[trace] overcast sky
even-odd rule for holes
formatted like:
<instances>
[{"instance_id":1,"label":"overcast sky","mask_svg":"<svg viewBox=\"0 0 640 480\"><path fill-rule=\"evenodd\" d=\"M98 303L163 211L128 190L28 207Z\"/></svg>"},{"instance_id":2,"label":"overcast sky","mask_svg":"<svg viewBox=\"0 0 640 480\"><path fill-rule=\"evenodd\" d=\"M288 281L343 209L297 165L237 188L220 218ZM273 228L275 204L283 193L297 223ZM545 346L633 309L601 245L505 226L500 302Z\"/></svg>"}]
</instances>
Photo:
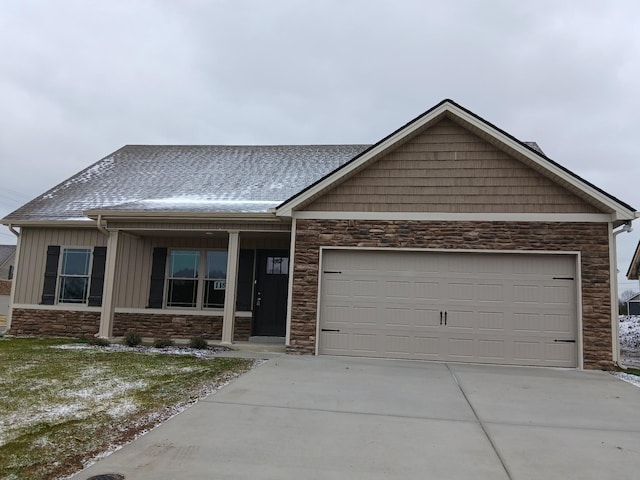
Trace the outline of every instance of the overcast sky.
<instances>
[{"instance_id":1,"label":"overcast sky","mask_svg":"<svg viewBox=\"0 0 640 480\"><path fill-rule=\"evenodd\" d=\"M640 1L511 1L345 0L299 1L109 0L97 1L3 0L0 6L0 217L125 144L276 144L373 143L443 99L450 98L522 140L536 140L549 157L632 206L640 209ZM618 236L619 270L625 273L640 233L639 221L633 233ZM13 235L1 227L0 243L16 243ZM620 290L639 287L637 283L621 283Z\"/></svg>"}]
</instances>

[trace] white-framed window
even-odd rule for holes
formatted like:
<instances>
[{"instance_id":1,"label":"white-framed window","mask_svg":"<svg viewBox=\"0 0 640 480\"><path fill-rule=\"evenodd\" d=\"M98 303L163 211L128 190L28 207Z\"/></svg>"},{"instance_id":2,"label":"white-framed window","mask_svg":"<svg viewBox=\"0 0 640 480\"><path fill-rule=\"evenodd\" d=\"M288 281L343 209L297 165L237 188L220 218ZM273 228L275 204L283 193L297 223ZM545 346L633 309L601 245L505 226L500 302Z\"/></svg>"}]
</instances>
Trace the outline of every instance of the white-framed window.
<instances>
[{"instance_id":1,"label":"white-framed window","mask_svg":"<svg viewBox=\"0 0 640 480\"><path fill-rule=\"evenodd\" d=\"M91 248L75 247L63 247L60 264L57 299L57 303L67 303L82 304L87 303L90 279L91 252Z\"/></svg>"},{"instance_id":2,"label":"white-framed window","mask_svg":"<svg viewBox=\"0 0 640 480\"><path fill-rule=\"evenodd\" d=\"M177 249L169 251L168 258L166 297L166 307L185 308L223 308L226 286L227 251L217 250L206 250Z\"/></svg>"}]
</instances>

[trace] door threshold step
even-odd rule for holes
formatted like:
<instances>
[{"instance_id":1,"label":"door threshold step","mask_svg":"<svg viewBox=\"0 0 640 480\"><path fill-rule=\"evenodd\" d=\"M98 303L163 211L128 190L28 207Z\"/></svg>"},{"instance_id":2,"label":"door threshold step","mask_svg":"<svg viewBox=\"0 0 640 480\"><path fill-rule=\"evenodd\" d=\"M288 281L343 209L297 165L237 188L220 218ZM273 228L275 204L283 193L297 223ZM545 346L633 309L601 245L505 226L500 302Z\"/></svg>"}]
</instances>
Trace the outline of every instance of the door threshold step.
<instances>
[{"instance_id":1,"label":"door threshold step","mask_svg":"<svg viewBox=\"0 0 640 480\"><path fill-rule=\"evenodd\" d=\"M280 344L285 345L285 337L269 336L250 336L249 339L249 343L273 344Z\"/></svg>"}]
</instances>

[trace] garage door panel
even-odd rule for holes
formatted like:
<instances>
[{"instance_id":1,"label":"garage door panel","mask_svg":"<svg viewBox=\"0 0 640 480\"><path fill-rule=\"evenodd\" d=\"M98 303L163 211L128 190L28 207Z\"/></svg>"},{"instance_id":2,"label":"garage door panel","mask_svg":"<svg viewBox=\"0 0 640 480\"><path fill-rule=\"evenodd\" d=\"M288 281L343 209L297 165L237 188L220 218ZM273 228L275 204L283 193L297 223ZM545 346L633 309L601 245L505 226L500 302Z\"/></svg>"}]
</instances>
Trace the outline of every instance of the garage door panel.
<instances>
[{"instance_id":1,"label":"garage door panel","mask_svg":"<svg viewBox=\"0 0 640 480\"><path fill-rule=\"evenodd\" d=\"M576 344L570 343L564 343L548 342L544 344L545 352L545 358L551 365L558 366L570 367L574 366L574 359L577 354L577 349Z\"/></svg>"},{"instance_id":2,"label":"garage door panel","mask_svg":"<svg viewBox=\"0 0 640 480\"><path fill-rule=\"evenodd\" d=\"M569 315L549 314L544 314L544 331L552 333L560 334L573 335L573 319Z\"/></svg>"},{"instance_id":3,"label":"garage door panel","mask_svg":"<svg viewBox=\"0 0 640 480\"><path fill-rule=\"evenodd\" d=\"M385 327L397 327L399 326L412 327L414 318L415 318L413 309L405 308L384 308L383 320Z\"/></svg>"},{"instance_id":4,"label":"garage door panel","mask_svg":"<svg viewBox=\"0 0 640 480\"><path fill-rule=\"evenodd\" d=\"M415 327L419 330L423 330L426 328L439 327L439 315L441 310L436 308L426 308L421 306L417 306L414 310L414 323Z\"/></svg>"},{"instance_id":5,"label":"garage door panel","mask_svg":"<svg viewBox=\"0 0 640 480\"><path fill-rule=\"evenodd\" d=\"M484 363L500 363L502 359L504 359L506 355L506 348L505 341L492 339L477 339L477 356Z\"/></svg>"},{"instance_id":6,"label":"garage door panel","mask_svg":"<svg viewBox=\"0 0 640 480\"><path fill-rule=\"evenodd\" d=\"M504 302L504 297L505 289L503 284L478 282L476 288L477 295L475 300L479 301L492 302Z\"/></svg>"},{"instance_id":7,"label":"garage door panel","mask_svg":"<svg viewBox=\"0 0 640 480\"><path fill-rule=\"evenodd\" d=\"M447 293L448 291L447 299L450 300L466 302L472 302L474 298L474 284L470 281L463 282L449 282L447 285Z\"/></svg>"},{"instance_id":8,"label":"garage door panel","mask_svg":"<svg viewBox=\"0 0 640 480\"><path fill-rule=\"evenodd\" d=\"M412 292L412 282L406 281L395 281L391 280L385 282L385 291L382 293L386 293L386 297L391 298L396 298L409 299L413 297Z\"/></svg>"},{"instance_id":9,"label":"garage door panel","mask_svg":"<svg viewBox=\"0 0 640 480\"><path fill-rule=\"evenodd\" d=\"M414 280L414 286L415 298L418 300L429 301L438 300L442 298L441 287L441 283L434 281Z\"/></svg>"},{"instance_id":10,"label":"garage door panel","mask_svg":"<svg viewBox=\"0 0 640 480\"><path fill-rule=\"evenodd\" d=\"M499 331L503 331L506 327L505 320L503 312L494 312L478 311L476 318L476 322L478 330L483 331L492 331L490 330Z\"/></svg>"},{"instance_id":11,"label":"garage door panel","mask_svg":"<svg viewBox=\"0 0 640 480\"><path fill-rule=\"evenodd\" d=\"M549 286L545 285L542 289L542 302L545 304L555 304L568 305L571 301L571 288L567 285L559 285Z\"/></svg>"},{"instance_id":12,"label":"garage door panel","mask_svg":"<svg viewBox=\"0 0 640 480\"><path fill-rule=\"evenodd\" d=\"M447 312L446 319L447 323L446 327L453 331L460 329L468 330L472 330L476 328L476 319L475 312L472 310L453 309L447 308Z\"/></svg>"},{"instance_id":13,"label":"garage door panel","mask_svg":"<svg viewBox=\"0 0 640 480\"><path fill-rule=\"evenodd\" d=\"M322 274L321 283L319 353L364 356L525 365L577 366L577 347L575 343L566 343L577 338L576 308L575 255L512 254L355 251L324 251L322 269L341 273ZM447 325L441 324L441 315L447 314ZM325 333L322 328L340 331Z\"/></svg>"}]
</instances>

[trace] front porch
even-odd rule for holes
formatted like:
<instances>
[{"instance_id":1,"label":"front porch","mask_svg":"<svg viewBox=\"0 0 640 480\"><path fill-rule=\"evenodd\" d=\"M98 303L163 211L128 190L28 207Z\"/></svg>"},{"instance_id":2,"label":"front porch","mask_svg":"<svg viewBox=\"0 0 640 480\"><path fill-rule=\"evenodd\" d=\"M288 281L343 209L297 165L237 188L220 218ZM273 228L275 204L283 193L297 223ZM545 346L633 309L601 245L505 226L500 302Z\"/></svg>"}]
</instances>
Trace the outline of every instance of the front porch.
<instances>
[{"instance_id":1,"label":"front porch","mask_svg":"<svg viewBox=\"0 0 640 480\"><path fill-rule=\"evenodd\" d=\"M99 312L98 337L117 338L132 332L150 338L188 339L197 336L224 345L276 337L285 345L289 282L289 251L291 240L290 223L272 220L264 223L194 224L177 223L170 225L144 223L109 222L100 226L108 236L104 278L103 300Z\"/></svg>"}]
</instances>

